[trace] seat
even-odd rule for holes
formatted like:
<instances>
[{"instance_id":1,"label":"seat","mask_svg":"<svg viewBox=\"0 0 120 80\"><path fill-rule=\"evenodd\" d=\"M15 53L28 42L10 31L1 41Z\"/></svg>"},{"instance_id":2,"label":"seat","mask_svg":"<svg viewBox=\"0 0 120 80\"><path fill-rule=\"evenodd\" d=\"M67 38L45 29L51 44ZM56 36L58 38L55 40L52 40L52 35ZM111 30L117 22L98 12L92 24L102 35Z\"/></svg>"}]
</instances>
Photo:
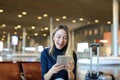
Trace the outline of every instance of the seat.
<instances>
[{"instance_id":1,"label":"seat","mask_svg":"<svg viewBox=\"0 0 120 80\"><path fill-rule=\"evenodd\" d=\"M20 72L19 65L18 63L6 62L0 62L0 80L21 80L20 76Z\"/></svg>"},{"instance_id":2,"label":"seat","mask_svg":"<svg viewBox=\"0 0 120 80\"><path fill-rule=\"evenodd\" d=\"M40 62L25 62L21 63L22 65L23 72L25 80L42 80L41 67Z\"/></svg>"}]
</instances>

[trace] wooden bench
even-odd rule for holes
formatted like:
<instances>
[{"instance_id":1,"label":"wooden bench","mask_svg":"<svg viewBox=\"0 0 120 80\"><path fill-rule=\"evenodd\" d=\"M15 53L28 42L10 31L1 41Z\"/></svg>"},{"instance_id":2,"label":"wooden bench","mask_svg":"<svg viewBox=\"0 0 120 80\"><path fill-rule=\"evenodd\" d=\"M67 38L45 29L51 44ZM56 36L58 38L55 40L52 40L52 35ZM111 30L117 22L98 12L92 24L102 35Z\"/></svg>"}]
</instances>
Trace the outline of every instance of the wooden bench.
<instances>
[{"instance_id":1,"label":"wooden bench","mask_svg":"<svg viewBox=\"0 0 120 80\"><path fill-rule=\"evenodd\" d=\"M0 62L0 80L21 80L20 74L20 70L19 65L18 63L8 62Z\"/></svg>"},{"instance_id":2,"label":"wooden bench","mask_svg":"<svg viewBox=\"0 0 120 80\"><path fill-rule=\"evenodd\" d=\"M22 67L25 80L42 80L41 67L41 66L40 62L25 62L21 63Z\"/></svg>"}]
</instances>

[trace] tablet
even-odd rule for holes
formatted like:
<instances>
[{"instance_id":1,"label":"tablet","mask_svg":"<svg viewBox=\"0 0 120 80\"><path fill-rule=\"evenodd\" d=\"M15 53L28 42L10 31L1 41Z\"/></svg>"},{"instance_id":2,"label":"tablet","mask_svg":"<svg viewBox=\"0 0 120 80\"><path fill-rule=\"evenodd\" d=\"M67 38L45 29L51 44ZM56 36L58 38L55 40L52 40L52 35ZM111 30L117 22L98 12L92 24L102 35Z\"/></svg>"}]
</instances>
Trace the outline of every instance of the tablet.
<instances>
[{"instance_id":1,"label":"tablet","mask_svg":"<svg viewBox=\"0 0 120 80\"><path fill-rule=\"evenodd\" d=\"M57 63L60 64L64 65L68 63L70 60L71 62L71 56L59 55L57 57Z\"/></svg>"}]
</instances>

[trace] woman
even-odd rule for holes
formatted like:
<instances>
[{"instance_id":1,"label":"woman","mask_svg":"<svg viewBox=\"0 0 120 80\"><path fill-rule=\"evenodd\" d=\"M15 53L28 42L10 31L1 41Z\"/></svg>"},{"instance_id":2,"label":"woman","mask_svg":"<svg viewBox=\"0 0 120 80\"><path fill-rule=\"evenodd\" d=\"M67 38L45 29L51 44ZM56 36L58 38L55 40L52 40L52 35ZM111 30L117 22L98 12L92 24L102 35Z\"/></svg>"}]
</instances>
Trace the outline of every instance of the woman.
<instances>
[{"instance_id":1,"label":"woman","mask_svg":"<svg viewBox=\"0 0 120 80\"><path fill-rule=\"evenodd\" d=\"M71 45L71 38L70 31L66 25L60 25L58 26L57 26L55 30L53 32L52 37L52 41L53 41L51 46L50 48L46 48L41 54L41 60L42 76L42 80L54 80L58 78L61 78L65 80L76 80L76 64L77 60L76 55L72 50ZM59 55L68 55L72 57L72 60L68 63L65 65L61 65L56 62L58 54Z\"/></svg>"}]
</instances>

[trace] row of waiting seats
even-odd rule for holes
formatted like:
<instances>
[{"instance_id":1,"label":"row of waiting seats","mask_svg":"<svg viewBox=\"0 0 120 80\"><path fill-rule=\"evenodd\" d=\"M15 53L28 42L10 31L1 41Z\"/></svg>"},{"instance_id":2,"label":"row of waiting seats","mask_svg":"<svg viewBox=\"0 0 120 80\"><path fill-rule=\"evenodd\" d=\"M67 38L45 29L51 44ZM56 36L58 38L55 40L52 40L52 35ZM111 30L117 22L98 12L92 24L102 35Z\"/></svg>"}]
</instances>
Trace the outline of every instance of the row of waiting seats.
<instances>
[{"instance_id":1,"label":"row of waiting seats","mask_svg":"<svg viewBox=\"0 0 120 80\"><path fill-rule=\"evenodd\" d=\"M41 71L40 62L15 62L17 63L9 62L0 62L0 80L42 80L41 73Z\"/></svg>"}]
</instances>

